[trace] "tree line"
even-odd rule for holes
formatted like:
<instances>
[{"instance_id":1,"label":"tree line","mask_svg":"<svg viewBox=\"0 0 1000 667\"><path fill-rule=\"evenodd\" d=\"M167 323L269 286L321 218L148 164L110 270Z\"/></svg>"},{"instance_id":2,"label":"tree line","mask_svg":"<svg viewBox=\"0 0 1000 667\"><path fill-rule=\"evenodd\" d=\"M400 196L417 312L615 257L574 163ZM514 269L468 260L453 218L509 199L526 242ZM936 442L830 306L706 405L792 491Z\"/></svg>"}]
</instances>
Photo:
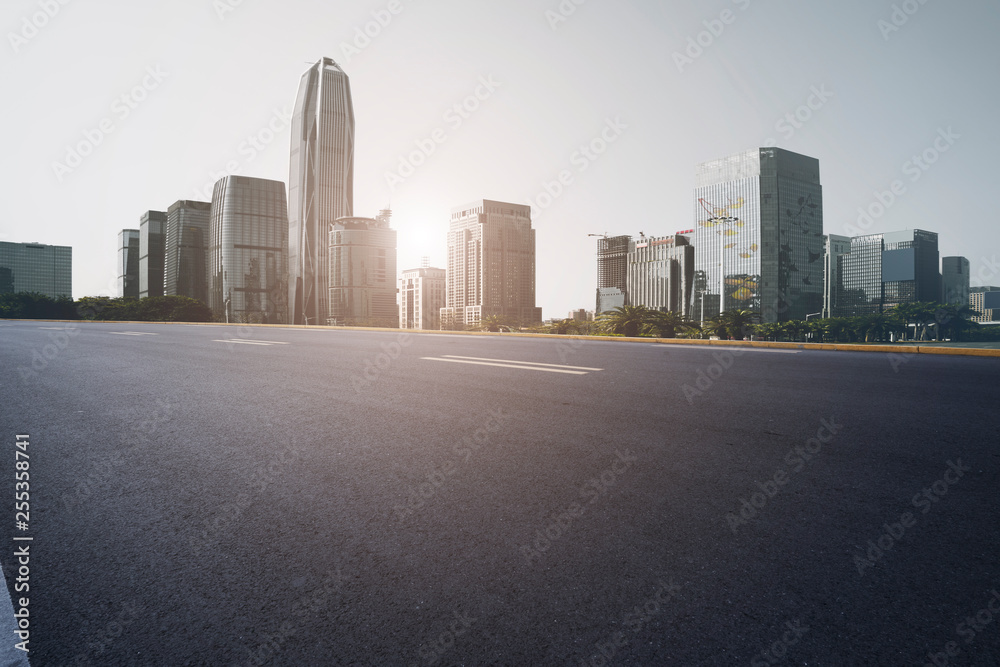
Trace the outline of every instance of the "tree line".
<instances>
[{"instance_id":1,"label":"tree line","mask_svg":"<svg viewBox=\"0 0 1000 667\"><path fill-rule=\"evenodd\" d=\"M31 292L0 293L0 318L15 319L148 321L208 322L214 319L212 311L202 301L182 296L163 296L140 299L115 297L83 297L75 301L68 297L53 298L43 294Z\"/></svg>"}]
</instances>

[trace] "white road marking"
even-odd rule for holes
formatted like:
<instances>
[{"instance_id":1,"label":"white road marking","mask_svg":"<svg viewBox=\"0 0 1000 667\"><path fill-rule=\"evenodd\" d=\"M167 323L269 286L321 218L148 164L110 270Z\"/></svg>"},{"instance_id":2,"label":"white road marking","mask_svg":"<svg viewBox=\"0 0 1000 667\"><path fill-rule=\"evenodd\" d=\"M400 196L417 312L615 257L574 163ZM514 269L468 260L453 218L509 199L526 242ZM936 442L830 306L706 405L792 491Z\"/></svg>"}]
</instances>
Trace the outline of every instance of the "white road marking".
<instances>
[{"instance_id":1,"label":"white road marking","mask_svg":"<svg viewBox=\"0 0 1000 667\"><path fill-rule=\"evenodd\" d=\"M146 335L158 335L160 334L149 332L127 332L113 331L108 333L112 334L121 335L143 336Z\"/></svg>"},{"instance_id":2,"label":"white road marking","mask_svg":"<svg viewBox=\"0 0 1000 667\"><path fill-rule=\"evenodd\" d=\"M420 359L457 363L492 366L517 369L541 371L579 375L583 375L588 374L588 371L565 370L557 368L551 368L536 366L519 365L515 363L496 363L484 361L476 361L463 359L431 357L423 357Z\"/></svg>"},{"instance_id":3,"label":"white road marking","mask_svg":"<svg viewBox=\"0 0 1000 667\"><path fill-rule=\"evenodd\" d=\"M289 342L269 341L263 341L240 339L230 339L226 340L216 339L211 342L234 343L256 345L285 345L290 344Z\"/></svg>"},{"instance_id":4,"label":"white road marking","mask_svg":"<svg viewBox=\"0 0 1000 667\"><path fill-rule=\"evenodd\" d=\"M483 358L455 355L441 355L446 358L457 359L464 359L480 361L488 361L506 363L512 363L535 366L545 366L563 369L571 369L587 371L601 371L605 369L599 368L581 367L558 364L554 364L513 360L508 360L489 358Z\"/></svg>"}]
</instances>

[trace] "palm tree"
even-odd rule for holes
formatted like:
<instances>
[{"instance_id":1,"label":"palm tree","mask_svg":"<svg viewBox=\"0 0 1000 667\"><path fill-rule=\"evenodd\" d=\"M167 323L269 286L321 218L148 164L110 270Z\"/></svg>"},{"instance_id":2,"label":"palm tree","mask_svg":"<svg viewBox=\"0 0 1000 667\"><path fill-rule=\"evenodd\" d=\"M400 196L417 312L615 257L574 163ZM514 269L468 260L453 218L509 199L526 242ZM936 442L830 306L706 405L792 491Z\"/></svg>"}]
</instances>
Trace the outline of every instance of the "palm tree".
<instances>
[{"instance_id":1,"label":"palm tree","mask_svg":"<svg viewBox=\"0 0 1000 667\"><path fill-rule=\"evenodd\" d=\"M638 337L640 328L646 321L650 312L645 306L633 306L625 305L600 314L599 320L603 328L612 333L621 334L627 337Z\"/></svg>"},{"instance_id":2,"label":"palm tree","mask_svg":"<svg viewBox=\"0 0 1000 667\"><path fill-rule=\"evenodd\" d=\"M763 323L755 326L755 330L756 334L766 340L776 341L780 337L781 331L781 325L777 323Z\"/></svg>"},{"instance_id":3,"label":"palm tree","mask_svg":"<svg viewBox=\"0 0 1000 667\"><path fill-rule=\"evenodd\" d=\"M731 309L722 312L713 319L713 324L720 338L727 338L742 339L749 336L752 331L752 326L756 315L751 311L743 309Z\"/></svg>"},{"instance_id":4,"label":"palm tree","mask_svg":"<svg viewBox=\"0 0 1000 667\"><path fill-rule=\"evenodd\" d=\"M643 328L643 333L649 333L656 334L662 338L673 338L677 336L677 333L690 328L690 323L675 312L669 311L650 311L646 319Z\"/></svg>"},{"instance_id":5,"label":"palm tree","mask_svg":"<svg viewBox=\"0 0 1000 667\"><path fill-rule=\"evenodd\" d=\"M980 313L967 304L944 304L939 307L935 313L937 322L936 331L942 328L951 333L949 337L956 341L960 339L962 332L977 327L977 323L971 320L971 317Z\"/></svg>"}]
</instances>

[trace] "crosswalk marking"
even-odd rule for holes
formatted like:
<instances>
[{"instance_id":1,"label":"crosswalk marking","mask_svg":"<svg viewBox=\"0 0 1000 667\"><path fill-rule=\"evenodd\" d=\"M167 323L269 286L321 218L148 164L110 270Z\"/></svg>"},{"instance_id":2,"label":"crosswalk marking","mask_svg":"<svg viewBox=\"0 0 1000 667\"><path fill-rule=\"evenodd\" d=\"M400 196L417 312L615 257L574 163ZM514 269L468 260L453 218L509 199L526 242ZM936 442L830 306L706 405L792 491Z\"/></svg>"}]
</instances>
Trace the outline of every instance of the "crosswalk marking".
<instances>
[{"instance_id":1,"label":"crosswalk marking","mask_svg":"<svg viewBox=\"0 0 1000 667\"><path fill-rule=\"evenodd\" d=\"M473 357L460 357L456 355L446 355L442 357L420 357L424 360L480 365L537 371L579 375L586 375L592 370L599 371L604 369L573 370L584 367L561 366L554 364L542 364L534 362L525 362L505 360L472 358Z\"/></svg>"}]
</instances>

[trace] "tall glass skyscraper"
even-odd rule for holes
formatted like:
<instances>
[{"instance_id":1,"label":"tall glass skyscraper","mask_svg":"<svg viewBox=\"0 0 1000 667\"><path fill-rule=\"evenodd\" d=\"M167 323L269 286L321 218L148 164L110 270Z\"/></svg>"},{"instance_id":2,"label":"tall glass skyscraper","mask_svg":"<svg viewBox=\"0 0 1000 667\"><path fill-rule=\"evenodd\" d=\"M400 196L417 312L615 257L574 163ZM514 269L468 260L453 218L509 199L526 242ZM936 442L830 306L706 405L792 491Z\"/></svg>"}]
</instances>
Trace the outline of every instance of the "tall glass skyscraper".
<instances>
[{"instance_id":1,"label":"tall glass skyscraper","mask_svg":"<svg viewBox=\"0 0 1000 667\"><path fill-rule=\"evenodd\" d=\"M287 323L287 269L288 227L287 206L284 182L231 175L223 178L215 184L210 212L210 219L207 264L209 275L209 306L220 321L251 323Z\"/></svg>"},{"instance_id":2,"label":"tall glass skyscraper","mask_svg":"<svg viewBox=\"0 0 1000 667\"><path fill-rule=\"evenodd\" d=\"M164 295L186 296L207 303L207 287L205 258L209 229L209 217L211 204L207 202L182 200L176 202L168 208L167 215L164 260Z\"/></svg>"},{"instance_id":3,"label":"tall glass skyscraper","mask_svg":"<svg viewBox=\"0 0 1000 667\"><path fill-rule=\"evenodd\" d=\"M778 148L762 147L704 163L697 166L694 196L694 219L695 273L692 315L707 318L725 310L742 309L756 313L764 323L804 318L808 314L820 312L823 298L823 209L818 160Z\"/></svg>"},{"instance_id":4,"label":"tall glass skyscraper","mask_svg":"<svg viewBox=\"0 0 1000 667\"><path fill-rule=\"evenodd\" d=\"M140 217L139 238L139 298L163 296L166 212L149 210Z\"/></svg>"},{"instance_id":5,"label":"tall glass skyscraper","mask_svg":"<svg viewBox=\"0 0 1000 667\"><path fill-rule=\"evenodd\" d=\"M136 229L124 229L118 234L117 261L117 289L119 297L130 298L139 298L139 240L140 232Z\"/></svg>"},{"instance_id":6,"label":"tall glass skyscraper","mask_svg":"<svg viewBox=\"0 0 1000 667\"><path fill-rule=\"evenodd\" d=\"M328 239L330 227L337 219L353 216L354 117L349 78L340 66L330 58L323 58L310 68L301 78L292 118L289 187L289 226L288 233L289 269L288 302L291 308L292 324L326 324L329 316L328 307L329 268Z\"/></svg>"}]
</instances>

